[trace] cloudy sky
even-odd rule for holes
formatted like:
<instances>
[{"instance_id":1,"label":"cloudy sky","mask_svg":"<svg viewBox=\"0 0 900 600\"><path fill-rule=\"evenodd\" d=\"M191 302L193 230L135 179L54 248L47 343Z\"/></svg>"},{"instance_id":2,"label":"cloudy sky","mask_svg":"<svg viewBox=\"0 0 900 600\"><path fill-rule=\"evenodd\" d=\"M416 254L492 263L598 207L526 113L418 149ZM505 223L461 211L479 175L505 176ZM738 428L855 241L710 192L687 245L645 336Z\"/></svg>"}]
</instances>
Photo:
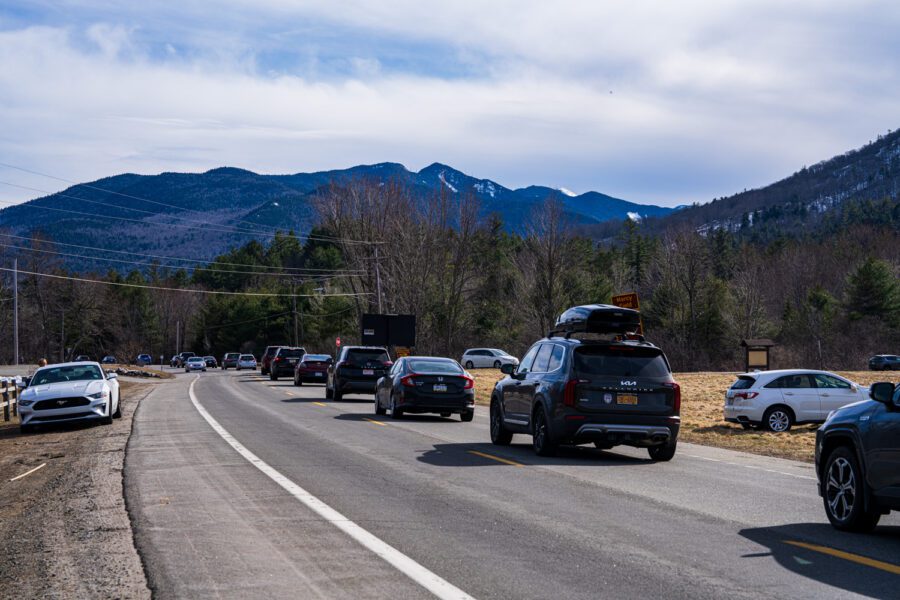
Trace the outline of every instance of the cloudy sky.
<instances>
[{"instance_id":1,"label":"cloudy sky","mask_svg":"<svg viewBox=\"0 0 900 600\"><path fill-rule=\"evenodd\" d=\"M510 187L540 184L580 191L595 190L634 201L671 205L699 202L772 182L808 165L863 144L900 124L900 3L893 1L824 2L820 0L671 1L393 0L259 0L181 1L32 0L0 3L0 162L82 182L122 172L202 171L226 164L265 173L289 173L395 160L415 170L437 161ZM0 166L0 181L52 192L65 187L62 182ZM30 190L0 184L0 199L9 203L41 195Z\"/></svg>"}]
</instances>

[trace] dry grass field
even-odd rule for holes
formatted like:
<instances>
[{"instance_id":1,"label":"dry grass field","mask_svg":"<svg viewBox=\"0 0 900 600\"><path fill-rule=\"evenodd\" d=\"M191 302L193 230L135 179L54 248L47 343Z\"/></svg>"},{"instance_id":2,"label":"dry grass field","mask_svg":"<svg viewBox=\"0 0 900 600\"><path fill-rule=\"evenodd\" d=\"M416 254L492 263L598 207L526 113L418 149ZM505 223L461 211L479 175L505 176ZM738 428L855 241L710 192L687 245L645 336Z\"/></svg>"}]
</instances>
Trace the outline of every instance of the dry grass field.
<instances>
[{"instance_id":1,"label":"dry grass field","mask_svg":"<svg viewBox=\"0 0 900 600\"><path fill-rule=\"evenodd\" d=\"M740 426L724 422L723 417L724 394L736 378L737 373L701 372L697 373L679 373L674 376L682 387L682 425L680 439L689 442L809 462L813 461L816 425L794 427L790 432L778 434L754 430L745 430ZM474 369L470 371L476 379L476 397L479 404L488 404L493 386L503 376L499 371L492 369ZM837 373L862 385L885 380L900 380L900 374L864 371Z\"/></svg>"}]
</instances>

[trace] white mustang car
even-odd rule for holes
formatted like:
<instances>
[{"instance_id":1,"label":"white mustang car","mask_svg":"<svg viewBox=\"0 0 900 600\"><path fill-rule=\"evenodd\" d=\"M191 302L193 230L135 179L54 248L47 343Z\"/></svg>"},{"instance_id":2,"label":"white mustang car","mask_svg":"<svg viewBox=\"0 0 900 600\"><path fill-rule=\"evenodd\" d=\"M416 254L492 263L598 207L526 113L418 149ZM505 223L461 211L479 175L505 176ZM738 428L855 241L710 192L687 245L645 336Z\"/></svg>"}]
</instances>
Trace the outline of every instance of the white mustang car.
<instances>
[{"instance_id":1,"label":"white mustang car","mask_svg":"<svg viewBox=\"0 0 900 600\"><path fill-rule=\"evenodd\" d=\"M115 373L106 374L97 362L72 362L45 366L35 372L26 388L22 391L18 401L21 432L29 432L40 424L56 423L80 420L99 420L105 424L112 424L112 419L121 417L119 384Z\"/></svg>"}]
</instances>

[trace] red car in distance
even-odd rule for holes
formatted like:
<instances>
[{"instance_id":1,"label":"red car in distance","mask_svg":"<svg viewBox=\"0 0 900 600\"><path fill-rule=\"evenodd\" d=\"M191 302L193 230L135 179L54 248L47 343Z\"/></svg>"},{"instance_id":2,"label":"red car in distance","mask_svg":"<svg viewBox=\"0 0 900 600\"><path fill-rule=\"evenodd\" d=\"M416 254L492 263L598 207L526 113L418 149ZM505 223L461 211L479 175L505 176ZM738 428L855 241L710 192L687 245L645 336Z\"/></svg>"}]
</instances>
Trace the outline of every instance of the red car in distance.
<instances>
[{"instance_id":1,"label":"red car in distance","mask_svg":"<svg viewBox=\"0 0 900 600\"><path fill-rule=\"evenodd\" d=\"M300 386L305 382L322 383L326 383L327 379L327 372L328 368L333 361L331 355L321 354L306 354L297 364L294 371L294 386Z\"/></svg>"}]
</instances>

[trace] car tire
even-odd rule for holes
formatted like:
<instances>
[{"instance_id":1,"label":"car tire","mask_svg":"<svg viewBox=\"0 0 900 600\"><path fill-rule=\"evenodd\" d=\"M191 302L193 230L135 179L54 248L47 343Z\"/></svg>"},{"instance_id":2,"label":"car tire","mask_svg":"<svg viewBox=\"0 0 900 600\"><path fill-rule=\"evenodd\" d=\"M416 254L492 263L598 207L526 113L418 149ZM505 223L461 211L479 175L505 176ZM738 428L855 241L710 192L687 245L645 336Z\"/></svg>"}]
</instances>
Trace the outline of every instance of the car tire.
<instances>
[{"instance_id":1,"label":"car tire","mask_svg":"<svg viewBox=\"0 0 900 600\"><path fill-rule=\"evenodd\" d=\"M490 414L490 431L491 441L493 445L507 446L512 442L513 433L505 428L502 418L502 414L499 405L499 401L495 399L491 401Z\"/></svg>"},{"instance_id":2,"label":"car tire","mask_svg":"<svg viewBox=\"0 0 900 600\"><path fill-rule=\"evenodd\" d=\"M558 449L558 445L553 439L547 418L544 411L543 407L539 405L534 412L532 442L534 452L539 456L550 457L555 456Z\"/></svg>"},{"instance_id":3,"label":"car tire","mask_svg":"<svg viewBox=\"0 0 900 600\"><path fill-rule=\"evenodd\" d=\"M465 366L466 369L470 369L474 368L474 365L472 361L470 360L468 361L466 361Z\"/></svg>"},{"instance_id":4,"label":"car tire","mask_svg":"<svg viewBox=\"0 0 900 600\"><path fill-rule=\"evenodd\" d=\"M343 399L343 393L340 391L336 389L332 391L332 397L335 402L341 402Z\"/></svg>"},{"instance_id":5,"label":"car tire","mask_svg":"<svg viewBox=\"0 0 900 600\"><path fill-rule=\"evenodd\" d=\"M790 431L795 419L791 410L783 405L776 405L768 408L764 413L761 427L769 431L778 433Z\"/></svg>"},{"instance_id":6,"label":"car tire","mask_svg":"<svg viewBox=\"0 0 900 600\"><path fill-rule=\"evenodd\" d=\"M380 416L386 414L386 408L382 407L379 399L377 395L376 395L374 404L374 408L375 414Z\"/></svg>"},{"instance_id":7,"label":"car tire","mask_svg":"<svg viewBox=\"0 0 900 600\"><path fill-rule=\"evenodd\" d=\"M597 441L593 442L595 449L602 450L608 450L614 447L612 445Z\"/></svg>"},{"instance_id":8,"label":"car tire","mask_svg":"<svg viewBox=\"0 0 900 600\"><path fill-rule=\"evenodd\" d=\"M497 360L495 361L494 362L493 367L496 369L500 369L501 367L501 361Z\"/></svg>"},{"instance_id":9,"label":"car tire","mask_svg":"<svg viewBox=\"0 0 900 600\"><path fill-rule=\"evenodd\" d=\"M107 410L107 416L101 418L101 423L105 425L111 425L113 422L112 400L111 396L108 401Z\"/></svg>"},{"instance_id":10,"label":"car tire","mask_svg":"<svg viewBox=\"0 0 900 600\"><path fill-rule=\"evenodd\" d=\"M463 422L469 422L473 421L474 417L474 410L470 410L472 411L466 411L460 414L460 420Z\"/></svg>"},{"instance_id":11,"label":"car tire","mask_svg":"<svg viewBox=\"0 0 900 600\"><path fill-rule=\"evenodd\" d=\"M871 507L867 510L865 506L865 480L856 457L851 448L841 446L833 451L828 457L823 472L824 487L822 497L826 515L833 526L837 529L845 531L862 532L872 531L882 515Z\"/></svg>"},{"instance_id":12,"label":"car tire","mask_svg":"<svg viewBox=\"0 0 900 600\"><path fill-rule=\"evenodd\" d=\"M452 413L448 412L443 412L438 414L443 418L448 418L450 417Z\"/></svg>"},{"instance_id":13,"label":"car tire","mask_svg":"<svg viewBox=\"0 0 900 600\"><path fill-rule=\"evenodd\" d=\"M396 397L392 393L390 401L390 411L392 419L401 419L403 416L403 411L396 407Z\"/></svg>"},{"instance_id":14,"label":"car tire","mask_svg":"<svg viewBox=\"0 0 900 600\"><path fill-rule=\"evenodd\" d=\"M29 434L34 432L35 430L35 426L28 424L22 424L24 425L20 425L19 430L20 430L20 434Z\"/></svg>"},{"instance_id":15,"label":"car tire","mask_svg":"<svg viewBox=\"0 0 900 600\"><path fill-rule=\"evenodd\" d=\"M114 418L118 419L122 417L122 410L121 412L122 402L121 393L120 393L115 413L113 414L113 418Z\"/></svg>"},{"instance_id":16,"label":"car tire","mask_svg":"<svg viewBox=\"0 0 900 600\"><path fill-rule=\"evenodd\" d=\"M333 389L329 387L328 383L326 381L325 394L325 398L328 399L332 399L333 397Z\"/></svg>"},{"instance_id":17,"label":"car tire","mask_svg":"<svg viewBox=\"0 0 900 600\"><path fill-rule=\"evenodd\" d=\"M672 460L676 454L677 442L674 443L652 446L647 449L651 460L655 462L664 462Z\"/></svg>"},{"instance_id":18,"label":"car tire","mask_svg":"<svg viewBox=\"0 0 900 600\"><path fill-rule=\"evenodd\" d=\"M271 381L277 381L278 379L278 378L277 374L273 371L271 371L269 377Z\"/></svg>"}]
</instances>

